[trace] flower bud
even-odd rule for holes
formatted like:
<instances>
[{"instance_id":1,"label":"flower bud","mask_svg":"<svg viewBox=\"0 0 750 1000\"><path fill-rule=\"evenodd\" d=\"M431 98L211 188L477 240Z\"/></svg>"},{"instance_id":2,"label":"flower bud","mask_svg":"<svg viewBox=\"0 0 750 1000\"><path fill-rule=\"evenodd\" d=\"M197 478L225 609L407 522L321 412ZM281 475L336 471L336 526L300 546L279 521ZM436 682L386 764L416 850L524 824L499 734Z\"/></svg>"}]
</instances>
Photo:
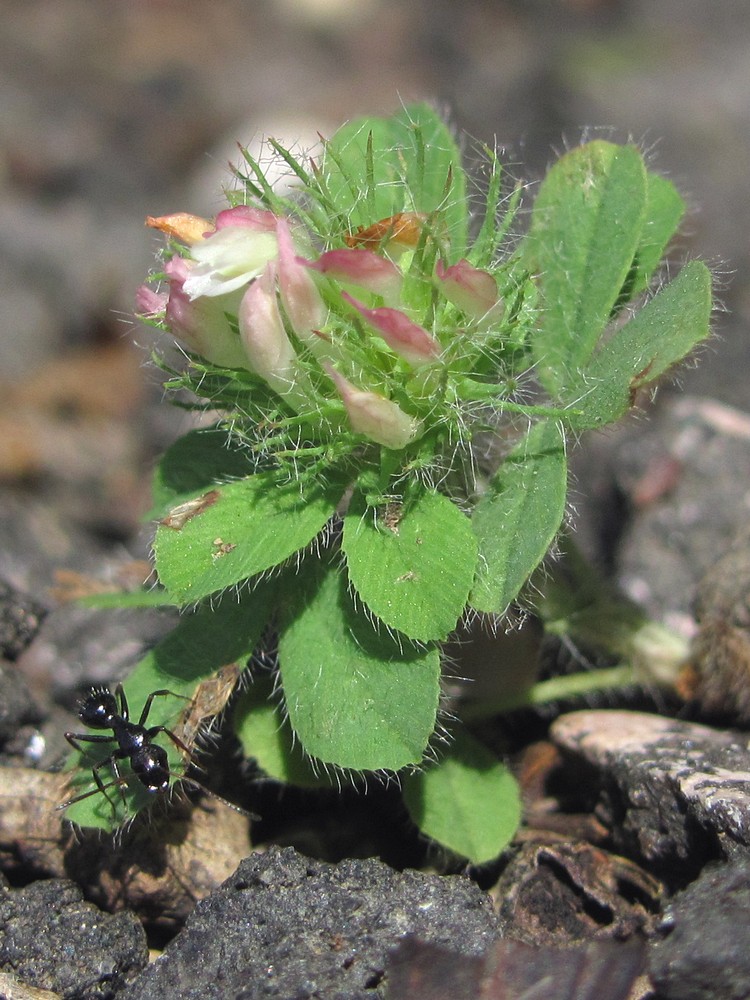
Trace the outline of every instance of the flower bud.
<instances>
[{"instance_id":1,"label":"flower bud","mask_svg":"<svg viewBox=\"0 0 750 1000\"><path fill-rule=\"evenodd\" d=\"M246 205L239 205L219 212L216 217L215 226L216 231L233 226L243 226L257 232L275 233L277 218L274 213L268 210Z\"/></svg>"},{"instance_id":2,"label":"flower bud","mask_svg":"<svg viewBox=\"0 0 750 1000\"><path fill-rule=\"evenodd\" d=\"M464 258L456 263L446 268L442 261L438 261L436 267L436 275L441 283L441 289L446 299L471 318L478 320L485 319L492 313L494 319L499 303L497 286L494 276L487 271L474 267Z\"/></svg>"},{"instance_id":3,"label":"flower bud","mask_svg":"<svg viewBox=\"0 0 750 1000\"><path fill-rule=\"evenodd\" d=\"M164 267L169 283L169 291L165 306L165 320L170 332L190 350L218 366L233 368L247 368L247 358L237 333L228 322L226 314L236 311L236 296L205 298L191 300L184 287L193 267L193 263L175 255ZM148 305L148 301L142 300L142 304Z\"/></svg>"},{"instance_id":4,"label":"flower bud","mask_svg":"<svg viewBox=\"0 0 750 1000\"><path fill-rule=\"evenodd\" d=\"M297 356L285 330L279 309L275 284L276 268L273 262L266 266L261 276L251 283L242 298L238 313L240 335L246 351L250 369L261 377L277 392L282 395L291 388L295 380Z\"/></svg>"},{"instance_id":5,"label":"flower bud","mask_svg":"<svg viewBox=\"0 0 750 1000\"><path fill-rule=\"evenodd\" d=\"M165 292L156 292L147 285L143 284L136 290L135 307L136 314L145 317L153 317L165 311L168 300L168 294Z\"/></svg>"},{"instance_id":6,"label":"flower bud","mask_svg":"<svg viewBox=\"0 0 750 1000\"><path fill-rule=\"evenodd\" d=\"M276 223L276 230L278 245L278 270L279 290L286 314L297 336L315 349L320 340L313 332L324 324L326 316L326 308L314 281L296 253L287 219L277 218Z\"/></svg>"},{"instance_id":7,"label":"flower bud","mask_svg":"<svg viewBox=\"0 0 750 1000\"><path fill-rule=\"evenodd\" d=\"M419 422L405 413L396 403L374 392L358 389L329 364L325 363L324 368L331 378L344 404L353 430L390 449L401 449L417 437L419 430Z\"/></svg>"},{"instance_id":8,"label":"flower bud","mask_svg":"<svg viewBox=\"0 0 750 1000\"><path fill-rule=\"evenodd\" d=\"M381 296L388 302L397 302L399 297L403 280L402 273L393 262L367 249L335 249L324 253L314 262L303 261L310 268L338 281L350 283Z\"/></svg>"},{"instance_id":9,"label":"flower bud","mask_svg":"<svg viewBox=\"0 0 750 1000\"><path fill-rule=\"evenodd\" d=\"M360 313L363 317L380 335L392 350L414 366L434 362L441 352L440 344L422 327L411 320L400 310L388 307L369 308L344 291L341 296Z\"/></svg>"}]
</instances>

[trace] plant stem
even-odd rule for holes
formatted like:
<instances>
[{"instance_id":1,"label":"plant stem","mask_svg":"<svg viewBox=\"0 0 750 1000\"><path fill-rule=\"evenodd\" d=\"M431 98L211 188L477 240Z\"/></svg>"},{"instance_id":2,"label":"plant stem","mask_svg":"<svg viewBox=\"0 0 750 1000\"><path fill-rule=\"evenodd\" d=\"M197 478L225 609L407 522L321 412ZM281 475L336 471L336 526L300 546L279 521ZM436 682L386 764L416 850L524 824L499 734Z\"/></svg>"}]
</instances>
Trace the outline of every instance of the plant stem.
<instances>
[{"instance_id":1,"label":"plant stem","mask_svg":"<svg viewBox=\"0 0 750 1000\"><path fill-rule=\"evenodd\" d=\"M639 683L636 670L630 665L624 664L617 666L555 677L539 682L524 690L512 692L505 696L492 700L473 703L468 701L460 710L461 718L466 721L475 721L522 708L530 708L535 706L614 688L622 689Z\"/></svg>"}]
</instances>

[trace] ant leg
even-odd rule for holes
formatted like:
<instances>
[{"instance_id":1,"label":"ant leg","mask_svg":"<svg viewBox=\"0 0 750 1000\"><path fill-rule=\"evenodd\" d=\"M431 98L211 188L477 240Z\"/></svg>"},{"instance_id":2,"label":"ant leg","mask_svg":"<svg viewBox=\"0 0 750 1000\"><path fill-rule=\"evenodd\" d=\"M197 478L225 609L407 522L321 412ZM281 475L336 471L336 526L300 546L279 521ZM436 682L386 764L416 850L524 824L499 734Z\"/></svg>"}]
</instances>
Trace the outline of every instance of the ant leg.
<instances>
[{"instance_id":1,"label":"ant leg","mask_svg":"<svg viewBox=\"0 0 750 1000\"><path fill-rule=\"evenodd\" d=\"M92 768L92 774L98 791L102 793L109 803L112 814L113 823L116 823L117 817L117 812L115 804L110 797L107 791L107 787L111 787L116 784L119 784L123 803L125 804L125 795L122 787L124 780L121 775L113 758L107 758ZM111 785L106 787L99 774L99 769L106 765L110 765L115 775L115 781L110 784Z\"/></svg>"},{"instance_id":2,"label":"ant leg","mask_svg":"<svg viewBox=\"0 0 750 1000\"><path fill-rule=\"evenodd\" d=\"M144 705L139 721L139 725L144 726L150 712L154 698L169 695L189 702L193 700L186 696L178 694L167 689L160 689L149 694Z\"/></svg>"},{"instance_id":3,"label":"ant leg","mask_svg":"<svg viewBox=\"0 0 750 1000\"><path fill-rule=\"evenodd\" d=\"M123 806L127 807L127 802L125 794L125 789L127 786L127 779L123 777L118 764L118 760L124 759L128 755L123 751L117 748L111 755L98 763L92 769L92 773L95 781L100 791L104 792L104 786L98 773L99 769L107 765L110 767L115 777L115 781L108 786L118 785L120 788Z\"/></svg>"},{"instance_id":4,"label":"ant leg","mask_svg":"<svg viewBox=\"0 0 750 1000\"><path fill-rule=\"evenodd\" d=\"M167 727L159 725L148 729L148 735L149 739L153 739L157 734L162 733L171 739L175 746L189 758L192 756L189 748L170 730Z\"/></svg>"},{"instance_id":5,"label":"ant leg","mask_svg":"<svg viewBox=\"0 0 750 1000\"><path fill-rule=\"evenodd\" d=\"M111 799L106 791L114 786L126 783L126 779L122 778L118 781L113 781L106 785L102 784L100 778L97 782L97 787L77 795L61 803L57 806L57 810L63 810L76 803L84 800L94 795L103 793L107 799L113 812L113 819L116 823L116 811Z\"/></svg>"},{"instance_id":6,"label":"ant leg","mask_svg":"<svg viewBox=\"0 0 750 1000\"><path fill-rule=\"evenodd\" d=\"M115 688L115 696L119 703L119 714L126 722L129 721L129 708L126 696L122 684L118 683Z\"/></svg>"},{"instance_id":7,"label":"ant leg","mask_svg":"<svg viewBox=\"0 0 750 1000\"><path fill-rule=\"evenodd\" d=\"M87 748L80 745L78 741L80 741L97 744L114 742L113 736L108 736L101 734L95 735L81 734L70 732L65 732L64 736L68 743L76 750L81 753L86 753Z\"/></svg>"}]
</instances>

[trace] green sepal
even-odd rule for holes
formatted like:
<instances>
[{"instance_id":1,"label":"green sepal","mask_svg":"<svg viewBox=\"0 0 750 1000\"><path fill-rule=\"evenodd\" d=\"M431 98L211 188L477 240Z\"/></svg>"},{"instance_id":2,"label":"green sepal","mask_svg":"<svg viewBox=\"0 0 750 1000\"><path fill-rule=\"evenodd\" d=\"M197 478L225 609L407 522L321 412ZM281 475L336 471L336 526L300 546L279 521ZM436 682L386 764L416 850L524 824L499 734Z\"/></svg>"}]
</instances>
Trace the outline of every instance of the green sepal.
<instances>
[{"instance_id":1,"label":"green sepal","mask_svg":"<svg viewBox=\"0 0 750 1000\"><path fill-rule=\"evenodd\" d=\"M466 244L469 216L466 195L466 178L459 150L450 131L440 116L426 104L412 104L390 118L370 117L355 120L341 127L326 144L320 175L327 197L350 229L366 227L402 212L435 213L445 231L434 234L440 239L447 236L453 256L462 256Z\"/></svg>"}]
</instances>

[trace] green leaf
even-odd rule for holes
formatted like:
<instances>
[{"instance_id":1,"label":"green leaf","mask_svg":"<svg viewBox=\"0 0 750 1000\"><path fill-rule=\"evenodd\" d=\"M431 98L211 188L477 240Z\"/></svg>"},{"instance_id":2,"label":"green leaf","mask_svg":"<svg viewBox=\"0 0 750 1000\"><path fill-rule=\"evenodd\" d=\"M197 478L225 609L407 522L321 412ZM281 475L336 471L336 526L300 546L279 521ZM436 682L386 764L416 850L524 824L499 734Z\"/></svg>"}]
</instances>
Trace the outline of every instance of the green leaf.
<instances>
[{"instance_id":1,"label":"green leaf","mask_svg":"<svg viewBox=\"0 0 750 1000\"><path fill-rule=\"evenodd\" d=\"M344 489L342 482L310 487L301 497L298 484L280 484L276 473L263 473L219 486L200 497L174 509L157 530L154 545L157 572L162 584L173 598L184 603L197 600L245 580L281 563L306 545L318 534L334 511Z\"/></svg>"},{"instance_id":2,"label":"green leaf","mask_svg":"<svg viewBox=\"0 0 750 1000\"><path fill-rule=\"evenodd\" d=\"M487 492L478 503L473 514L472 525L479 544L477 573L470 602L477 610L490 613L502 613L516 596L528 577L545 555L560 526L564 514L567 482L567 467L564 436L559 426L550 420L533 426L507 458L493 479Z\"/></svg>"},{"instance_id":3,"label":"green leaf","mask_svg":"<svg viewBox=\"0 0 750 1000\"><path fill-rule=\"evenodd\" d=\"M529 271L539 274L541 310L540 324L532 343L543 385L556 397L589 359L625 285L642 238L647 202L646 170L638 149L597 141L572 150L552 167L541 187L533 209L531 226L524 250Z\"/></svg>"},{"instance_id":4,"label":"green leaf","mask_svg":"<svg viewBox=\"0 0 750 1000\"><path fill-rule=\"evenodd\" d=\"M466 179L459 150L448 128L438 114L426 104L413 104L390 118L367 117L352 121L338 130L327 145L322 171L328 195L351 229L370 225L404 211L427 213L439 211L455 254L460 256L465 246L468 228L468 210L466 198Z\"/></svg>"},{"instance_id":5,"label":"green leaf","mask_svg":"<svg viewBox=\"0 0 750 1000\"><path fill-rule=\"evenodd\" d=\"M232 446L227 431L220 427L191 430L169 447L162 457L154 474L152 486L153 508L148 517L153 518L160 517L172 507L209 489L214 485L246 477L252 470L247 451Z\"/></svg>"},{"instance_id":6,"label":"green leaf","mask_svg":"<svg viewBox=\"0 0 750 1000\"><path fill-rule=\"evenodd\" d=\"M174 726L201 681L222 666L247 659L256 647L270 614L275 585L267 583L250 593L244 593L239 601L235 597L199 608L196 612L183 617L178 626L136 665L124 682L132 719L136 721L149 695L154 691L166 689L174 695L155 698L148 719L148 725ZM97 827L108 830L114 826L111 806L98 792L66 809L65 817L81 826ZM117 823L153 802L154 798L132 774L127 761L121 767L124 776L132 776L125 790L125 806L118 788L111 789L110 795L117 808ZM91 766L111 753L112 745L97 746L93 744L84 757L74 753L71 762L79 768L72 776L71 796L95 789L91 773ZM157 742L167 750L170 770L179 775L185 770L181 753L167 736L159 736ZM114 777L108 768L102 768L102 778L106 785Z\"/></svg>"},{"instance_id":7,"label":"green leaf","mask_svg":"<svg viewBox=\"0 0 750 1000\"><path fill-rule=\"evenodd\" d=\"M459 730L442 760L420 772L405 776L402 781L404 801L414 822L425 835L475 864L482 864L498 856L511 840L520 823L521 807L518 786L509 769L484 747L465 732Z\"/></svg>"},{"instance_id":8,"label":"green leaf","mask_svg":"<svg viewBox=\"0 0 750 1000\"><path fill-rule=\"evenodd\" d=\"M310 560L301 575L295 602L290 603L280 631L279 665L288 717L306 752L324 763L360 770L397 769L420 761L435 724L439 694L440 661L436 648L417 648L405 640L397 641L383 630L378 631L363 613L356 612L347 590L346 574L339 568Z\"/></svg>"},{"instance_id":9,"label":"green leaf","mask_svg":"<svg viewBox=\"0 0 750 1000\"><path fill-rule=\"evenodd\" d=\"M369 610L386 624L415 640L443 640L453 630L465 606L474 576L477 552L477 543L469 520L452 501L439 493L425 492L404 508L396 504L378 508L369 507L362 493L357 492L352 499L344 523L342 546L346 556L350 580Z\"/></svg>"},{"instance_id":10,"label":"green leaf","mask_svg":"<svg viewBox=\"0 0 750 1000\"><path fill-rule=\"evenodd\" d=\"M635 392L655 380L709 335L709 324L712 305L710 272L702 262L694 261L687 264L676 278L664 288L606 343L581 374L576 396L576 409L583 414L570 420L574 426L581 429L603 425L619 419L632 406Z\"/></svg>"},{"instance_id":11,"label":"green leaf","mask_svg":"<svg viewBox=\"0 0 750 1000\"><path fill-rule=\"evenodd\" d=\"M76 604L85 607L101 609L122 608L145 608L174 606L176 602L159 586L148 590L142 590L104 591L75 599Z\"/></svg>"},{"instance_id":12,"label":"green leaf","mask_svg":"<svg viewBox=\"0 0 750 1000\"><path fill-rule=\"evenodd\" d=\"M295 741L291 728L277 706L278 698L275 693L273 683L270 678L260 677L254 679L251 685L238 700L233 716L235 733L239 739L247 756L254 759L268 777L286 784L310 788L331 786L325 775L317 775L301 747L299 741Z\"/></svg>"},{"instance_id":13,"label":"green leaf","mask_svg":"<svg viewBox=\"0 0 750 1000\"><path fill-rule=\"evenodd\" d=\"M685 211L685 203L671 181L652 173L647 173L647 204L646 215L639 246L636 252L633 278L629 298L645 290L658 267L669 243L676 232Z\"/></svg>"}]
</instances>

